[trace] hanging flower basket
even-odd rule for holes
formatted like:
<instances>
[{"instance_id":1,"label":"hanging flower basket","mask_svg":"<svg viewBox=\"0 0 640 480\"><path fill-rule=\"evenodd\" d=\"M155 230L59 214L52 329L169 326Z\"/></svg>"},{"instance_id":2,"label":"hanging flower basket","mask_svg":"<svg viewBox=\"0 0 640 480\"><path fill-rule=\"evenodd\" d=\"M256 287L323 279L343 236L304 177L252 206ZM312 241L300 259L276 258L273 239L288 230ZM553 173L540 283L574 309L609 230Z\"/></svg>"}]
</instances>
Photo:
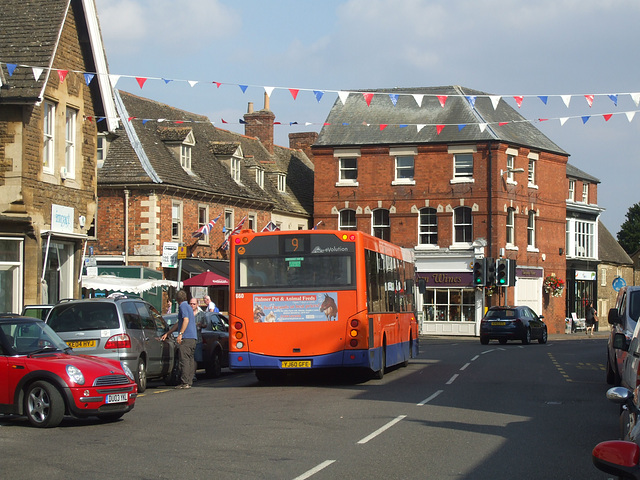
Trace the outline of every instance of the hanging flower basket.
<instances>
[{"instance_id":1,"label":"hanging flower basket","mask_svg":"<svg viewBox=\"0 0 640 480\"><path fill-rule=\"evenodd\" d=\"M543 288L545 293L549 294L554 297L560 297L562 294L565 286L565 282L554 274L551 274L544 279Z\"/></svg>"}]
</instances>

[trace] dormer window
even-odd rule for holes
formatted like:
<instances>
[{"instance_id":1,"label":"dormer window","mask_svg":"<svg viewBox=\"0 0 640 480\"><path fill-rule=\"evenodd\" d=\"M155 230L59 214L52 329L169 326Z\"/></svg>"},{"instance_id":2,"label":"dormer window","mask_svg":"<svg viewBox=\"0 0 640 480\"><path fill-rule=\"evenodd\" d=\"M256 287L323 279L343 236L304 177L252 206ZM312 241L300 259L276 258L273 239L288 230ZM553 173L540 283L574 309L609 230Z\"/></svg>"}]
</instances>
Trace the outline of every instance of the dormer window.
<instances>
[{"instance_id":1,"label":"dormer window","mask_svg":"<svg viewBox=\"0 0 640 480\"><path fill-rule=\"evenodd\" d=\"M179 160L182 168L187 172L191 174L192 162L192 148L195 144L195 138L191 128L182 126L177 127L173 126L170 127L162 126L157 128L160 138L170 151L176 160Z\"/></svg>"},{"instance_id":2,"label":"dormer window","mask_svg":"<svg viewBox=\"0 0 640 480\"><path fill-rule=\"evenodd\" d=\"M191 170L191 145L182 144L180 151L180 159L182 168L186 170Z\"/></svg>"},{"instance_id":3,"label":"dormer window","mask_svg":"<svg viewBox=\"0 0 640 480\"><path fill-rule=\"evenodd\" d=\"M261 189L264 189L264 170L262 169L257 168L255 174L256 172L256 176L255 178L256 182Z\"/></svg>"},{"instance_id":4,"label":"dormer window","mask_svg":"<svg viewBox=\"0 0 640 480\"><path fill-rule=\"evenodd\" d=\"M230 158L230 173L232 177L236 183L240 183L240 179L241 159L235 156Z\"/></svg>"},{"instance_id":5,"label":"dormer window","mask_svg":"<svg viewBox=\"0 0 640 480\"><path fill-rule=\"evenodd\" d=\"M284 193L286 190L286 175L282 174L277 174L278 190L279 192Z\"/></svg>"}]
</instances>

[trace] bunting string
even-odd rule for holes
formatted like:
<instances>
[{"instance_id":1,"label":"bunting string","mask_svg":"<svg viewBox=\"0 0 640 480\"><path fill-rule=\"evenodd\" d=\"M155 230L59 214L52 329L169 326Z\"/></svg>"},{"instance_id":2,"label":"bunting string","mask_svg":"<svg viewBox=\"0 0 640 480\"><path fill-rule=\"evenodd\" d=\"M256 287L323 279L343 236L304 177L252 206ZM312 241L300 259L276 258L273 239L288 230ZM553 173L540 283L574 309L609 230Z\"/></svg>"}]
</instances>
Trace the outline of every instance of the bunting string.
<instances>
[{"instance_id":1,"label":"bunting string","mask_svg":"<svg viewBox=\"0 0 640 480\"><path fill-rule=\"evenodd\" d=\"M230 86L239 87L244 94L250 88L261 88L270 97L275 90L288 91L294 101L298 99L300 92L312 92L318 104L326 93L336 94L344 105L350 95L361 95L369 107L375 95L387 97L394 108L401 96L411 96L420 108L424 98L437 98L441 107L445 108L448 97L464 97L474 109L477 98L489 98L495 111L501 99L513 99L519 109L526 100L535 99L547 106L550 98L559 98L568 109L573 98L581 98L585 100L588 107L592 108L596 99L605 98L616 108L621 97L629 97L637 107L640 106L640 92L575 94L563 95L471 95L455 94L447 95L426 93L422 94L378 91L374 92L300 88L231 83L215 81L187 80L158 77L110 74L29 65L0 61L0 67L4 64L10 79L18 69L29 69L35 80L39 80L44 72L57 74L60 82L64 82L70 73L82 74L87 86L98 77L106 76L114 89L121 78L134 79L141 90L150 81L161 81L165 84L176 82L186 83L191 87L201 84L215 85L217 89ZM580 119L584 125L593 117L601 117L607 122L615 115L625 115L630 123L639 109L630 111L590 115L582 115L547 118L529 119L514 121L461 124L434 124L427 121L419 124L373 124L364 122L357 124L342 123L340 126L362 125L377 128L381 131L390 127L405 128L412 126L419 131L426 127L435 127L438 134L448 127L456 127L459 131L470 126L475 126L483 131L488 127L492 127L525 122L532 123L556 120L563 126L570 119ZM291 122L274 122L274 125L284 125L325 126L329 123L289 121ZM126 121L141 120L143 124L149 121L180 123L205 123L162 119L139 119L130 116ZM230 122L221 118L221 124L247 124L241 118L237 122ZM104 121L107 117L85 117L85 121Z\"/></svg>"}]
</instances>

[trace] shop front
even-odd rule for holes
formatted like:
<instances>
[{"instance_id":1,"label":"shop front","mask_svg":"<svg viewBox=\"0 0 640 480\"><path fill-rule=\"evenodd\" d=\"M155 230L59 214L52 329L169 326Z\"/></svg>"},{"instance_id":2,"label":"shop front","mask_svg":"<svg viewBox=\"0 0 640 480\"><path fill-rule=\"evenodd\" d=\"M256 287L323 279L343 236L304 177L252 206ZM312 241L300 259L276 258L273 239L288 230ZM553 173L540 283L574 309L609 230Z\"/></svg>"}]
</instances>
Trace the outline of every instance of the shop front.
<instances>
[{"instance_id":1,"label":"shop front","mask_svg":"<svg viewBox=\"0 0 640 480\"><path fill-rule=\"evenodd\" d=\"M482 289L475 288L473 284L473 272L468 271L447 271L417 272L421 303L417 303L421 306L421 333L435 335L453 335L476 336L479 332L479 323L482 316L482 306L483 298Z\"/></svg>"}]
</instances>

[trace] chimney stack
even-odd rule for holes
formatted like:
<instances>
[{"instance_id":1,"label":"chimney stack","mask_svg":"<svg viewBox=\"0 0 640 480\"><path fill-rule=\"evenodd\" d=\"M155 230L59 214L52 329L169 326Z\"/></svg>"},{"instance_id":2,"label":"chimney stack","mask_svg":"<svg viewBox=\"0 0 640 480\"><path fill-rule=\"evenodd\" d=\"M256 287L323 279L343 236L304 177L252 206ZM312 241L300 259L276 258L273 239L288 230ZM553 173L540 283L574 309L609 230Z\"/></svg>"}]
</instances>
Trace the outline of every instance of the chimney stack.
<instances>
[{"instance_id":1,"label":"chimney stack","mask_svg":"<svg viewBox=\"0 0 640 480\"><path fill-rule=\"evenodd\" d=\"M269 109L269 96L265 93L264 99L265 109L255 112L253 111L253 103L249 102L247 113L244 115L245 127L245 135L258 138L266 149L273 155L274 149L274 127L275 115Z\"/></svg>"}]
</instances>

